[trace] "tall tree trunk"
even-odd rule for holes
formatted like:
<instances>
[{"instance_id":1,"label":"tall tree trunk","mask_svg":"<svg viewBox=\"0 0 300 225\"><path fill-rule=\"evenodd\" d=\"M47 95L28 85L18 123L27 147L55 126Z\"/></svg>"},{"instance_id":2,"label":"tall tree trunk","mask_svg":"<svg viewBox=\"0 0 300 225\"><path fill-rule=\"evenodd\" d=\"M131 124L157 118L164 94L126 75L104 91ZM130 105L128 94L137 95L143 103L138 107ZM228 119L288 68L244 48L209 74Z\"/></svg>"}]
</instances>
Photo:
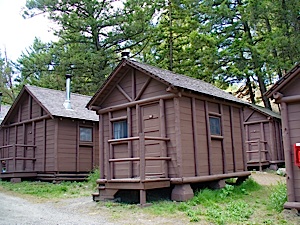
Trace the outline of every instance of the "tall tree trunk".
<instances>
[{"instance_id":1,"label":"tall tree trunk","mask_svg":"<svg viewBox=\"0 0 300 225\"><path fill-rule=\"evenodd\" d=\"M252 86L251 82L250 77L248 74L246 77L246 85L248 88L250 97L251 103L255 104L256 103L255 98L255 97Z\"/></svg>"}]
</instances>

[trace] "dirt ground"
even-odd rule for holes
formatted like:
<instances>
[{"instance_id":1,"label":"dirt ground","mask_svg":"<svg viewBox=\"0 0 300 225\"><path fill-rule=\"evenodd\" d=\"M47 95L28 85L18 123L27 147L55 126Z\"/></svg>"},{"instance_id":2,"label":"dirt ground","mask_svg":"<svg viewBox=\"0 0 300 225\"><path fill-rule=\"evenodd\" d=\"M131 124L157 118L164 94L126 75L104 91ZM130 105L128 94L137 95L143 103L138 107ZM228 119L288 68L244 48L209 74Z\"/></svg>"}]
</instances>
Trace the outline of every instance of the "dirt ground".
<instances>
[{"instance_id":1,"label":"dirt ground","mask_svg":"<svg viewBox=\"0 0 300 225\"><path fill-rule=\"evenodd\" d=\"M286 182L286 178L282 176L280 176L276 174L264 172L260 172L256 171L251 173L251 177L258 183L262 185L275 185L279 182Z\"/></svg>"},{"instance_id":2,"label":"dirt ground","mask_svg":"<svg viewBox=\"0 0 300 225\"><path fill-rule=\"evenodd\" d=\"M59 224L63 225L68 224L72 225L87 224L98 224L113 225L118 224L127 225L144 224L146 225L159 224L169 225L196 224L206 225L210 223L204 222L190 223L187 217L183 216L179 213L165 217L156 216L148 214L136 209L135 207L130 208L130 215L128 210L119 211L119 209L113 207L104 206L104 203L99 204L92 201L91 196L72 199L65 199L54 201L40 201L32 197L14 196L10 193L0 191L0 225L21 224L38 224L55 225ZM262 185L275 185L279 182L285 182L285 178L278 175L262 172L253 172L251 175L255 181ZM300 224L300 217L296 216L295 212L288 210L283 211L285 218L293 224ZM299 223L295 223L291 221L298 221L299 218Z\"/></svg>"}]
</instances>

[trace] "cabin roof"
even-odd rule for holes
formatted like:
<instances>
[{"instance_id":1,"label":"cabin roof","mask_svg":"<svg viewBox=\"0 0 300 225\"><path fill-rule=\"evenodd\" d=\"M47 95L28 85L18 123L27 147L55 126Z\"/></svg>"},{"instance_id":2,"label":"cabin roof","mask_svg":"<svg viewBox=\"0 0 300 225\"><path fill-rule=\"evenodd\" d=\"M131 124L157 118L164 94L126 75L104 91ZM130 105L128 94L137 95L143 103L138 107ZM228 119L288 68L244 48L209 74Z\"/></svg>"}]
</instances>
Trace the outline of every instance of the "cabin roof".
<instances>
[{"instance_id":1,"label":"cabin roof","mask_svg":"<svg viewBox=\"0 0 300 225\"><path fill-rule=\"evenodd\" d=\"M213 85L198 79L183 75L174 73L170 71L139 62L132 60L123 59L113 72L110 75L104 83L98 90L92 98L88 104L87 107L91 106L101 94L107 83L111 81L115 75L120 67L128 65L147 74L155 79L160 81L164 83L169 86L177 88L181 88L197 92L198 93L203 94L222 99L228 100L234 102L243 104L247 104L247 103L239 99L231 94L224 91L218 88Z\"/></svg>"},{"instance_id":2,"label":"cabin roof","mask_svg":"<svg viewBox=\"0 0 300 225\"><path fill-rule=\"evenodd\" d=\"M66 98L66 92L57 90L28 85L25 85L19 94L17 98L9 111L6 116L4 120L8 118L10 113L12 112L20 100L21 96L26 92L27 92L37 101L40 106L52 116L63 117L77 119L85 120L98 121L98 116L93 112L84 107L91 98L92 97L79 94L71 93L71 97L70 97L72 108L71 110L66 109L63 104Z\"/></svg>"},{"instance_id":3,"label":"cabin roof","mask_svg":"<svg viewBox=\"0 0 300 225\"><path fill-rule=\"evenodd\" d=\"M300 63L299 63L296 65L287 73L274 84L264 95L268 97L268 98L272 98L273 94L280 90L286 85L295 77L300 74Z\"/></svg>"},{"instance_id":4,"label":"cabin roof","mask_svg":"<svg viewBox=\"0 0 300 225\"><path fill-rule=\"evenodd\" d=\"M0 125L1 123L4 119L9 110L11 106L9 105L1 105L0 116Z\"/></svg>"},{"instance_id":5,"label":"cabin roof","mask_svg":"<svg viewBox=\"0 0 300 225\"><path fill-rule=\"evenodd\" d=\"M277 113L267 108L257 105L253 104L249 104L251 108L252 107L255 110L260 112L266 115L266 116L270 116L276 118L281 119L281 116Z\"/></svg>"}]
</instances>

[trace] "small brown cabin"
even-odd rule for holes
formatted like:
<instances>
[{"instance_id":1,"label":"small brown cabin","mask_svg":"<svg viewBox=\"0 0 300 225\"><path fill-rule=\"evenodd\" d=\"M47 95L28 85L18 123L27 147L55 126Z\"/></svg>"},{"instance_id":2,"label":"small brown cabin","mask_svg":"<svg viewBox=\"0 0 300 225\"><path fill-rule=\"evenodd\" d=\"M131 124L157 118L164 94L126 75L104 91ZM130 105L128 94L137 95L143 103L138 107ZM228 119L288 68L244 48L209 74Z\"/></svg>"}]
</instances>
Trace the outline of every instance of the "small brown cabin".
<instances>
[{"instance_id":1,"label":"small brown cabin","mask_svg":"<svg viewBox=\"0 0 300 225\"><path fill-rule=\"evenodd\" d=\"M284 164L284 159L283 146L281 130L281 119L280 115L268 109L254 104L250 104L249 107L244 107L244 114L245 142L247 157L247 164L248 168L258 167L261 171L263 167L269 167L272 169L276 170L279 164Z\"/></svg>"},{"instance_id":2,"label":"small brown cabin","mask_svg":"<svg viewBox=\"0 0 300 225\"><path fill-rule=\"evenodd\" d=\"M18 181L24 178L28 178L44 180L77 180L84 179L93 168L94 166L98 165L98 117L92 112L86 109L85 106L91 97L77 94L71 94L71 98L68 110L64 105L66 102L66 92L25 85L21 91L2 122L0 129L0 178Z\"/></svg>"},{"instance_id":3,"label":"small brown cabin","mask_svg":"<svg viewBox=\"0 0 300 225\"><path fill-rule=\"evenodd\" d=\"M238 177L243 180L251 174L247 172L246 157L243 145L243 115L242 110L244 103L235 97L205 82L131 60L123 59L88 103L87 108L96 111L99 116L100 166L99 193L94 194L94 200L113 199L116 193L121 189L139 190L141 206L146 203L146 190L173 187L171 198L182 202L194 196L191 184L206 182L217 182L229 178Z\"/></svg>"},{"instance_id":4,"label":"small brown cabin","mask_svg":"<svg viewBox=\"0 0 300 225\"><path fill-rule=\"evenodd\" d=\"M288 202L285 203L284 208L295 208L300 210L300 148L299 150L300 142L300 72L300 64L298 64L289 72L277 82L267 91L265 95L270 98L273 98L277 104L280 104L281 111L283 140L285 160L287 179L287 186Z\"/></svg>"}]
</instances>

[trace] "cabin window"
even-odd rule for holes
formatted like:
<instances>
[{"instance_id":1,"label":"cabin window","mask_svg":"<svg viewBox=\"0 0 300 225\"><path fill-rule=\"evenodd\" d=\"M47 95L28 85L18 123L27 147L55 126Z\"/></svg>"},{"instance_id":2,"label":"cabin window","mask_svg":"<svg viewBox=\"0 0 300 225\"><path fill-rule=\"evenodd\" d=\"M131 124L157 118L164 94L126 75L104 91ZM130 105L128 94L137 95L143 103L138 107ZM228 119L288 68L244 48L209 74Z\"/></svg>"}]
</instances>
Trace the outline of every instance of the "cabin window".
<instances>
[{"instance_id":1,"label":"cabin window","mask_svg":"<svg viewBox=\"0 0 300 225\"><path fill-rule=\"evenodd\" d=\"M114 139L126 138L128 137L127 128L127 120L120 120L122 121L117 121L113 122L113 129Z\"/></svg>"},{"instance_id":2,"label":"cabin window","mask_svg":"<svg viewBox=\"0 0 300 225\"><path fill-rule=\"evenodd\" d=\"M92 142L92 128L86 127L80 127L80 141L88 142Z\"/></svg>"},{"instance_id":3,"label":"cabin window","mask_svg":"<svg viewBox=\"0 0 300 225\"><path fill-rule=\"evenodd\" d=\"M220 118L218 117L214 117L210 116L209 119L210 127L210 131L211 135L217 135L221 136L221 125Z\"/></svg>"}]
</instances>

